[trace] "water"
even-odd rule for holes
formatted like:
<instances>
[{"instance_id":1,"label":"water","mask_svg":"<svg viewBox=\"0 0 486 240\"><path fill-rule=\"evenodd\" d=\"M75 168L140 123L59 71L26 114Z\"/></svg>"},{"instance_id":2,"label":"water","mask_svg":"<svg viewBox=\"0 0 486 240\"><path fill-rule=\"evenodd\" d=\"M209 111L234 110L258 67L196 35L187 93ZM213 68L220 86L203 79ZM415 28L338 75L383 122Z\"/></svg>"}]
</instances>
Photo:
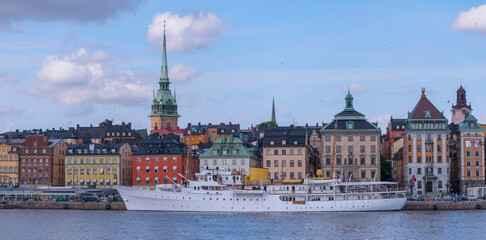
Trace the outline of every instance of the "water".
<instances>
[{"instance_id":1,"label":"water","mask_svg":"<svg viewBox=\"0 0 486 240\"><path fill-rule=\"evenodd\" d=\"M28 210L13 209L9 210L0 210L0 239L425 239L484 239L486 235L486 211L482 210L472 211L413 211L385 212L337 213L274 213L260 214L216 213L177 213L155 212L113 211L48 210Z\"/></svg>"}]
</instances>

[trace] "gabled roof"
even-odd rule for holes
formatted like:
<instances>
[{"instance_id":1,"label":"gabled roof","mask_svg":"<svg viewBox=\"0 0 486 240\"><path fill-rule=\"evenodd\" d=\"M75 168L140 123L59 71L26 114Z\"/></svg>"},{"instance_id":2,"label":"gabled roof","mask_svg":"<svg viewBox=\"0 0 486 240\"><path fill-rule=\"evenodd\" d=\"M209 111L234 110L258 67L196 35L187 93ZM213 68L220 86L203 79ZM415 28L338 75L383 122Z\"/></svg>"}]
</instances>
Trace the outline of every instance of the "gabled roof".
<instances>
[{"instance_id":1,"label":"gabled roof","mask_svg":"<svg viewBox=\"0 0 486 240\"><path fill-rule=\"evenodd\" d=\"M471 114L472 115L468 115L464 121L459 125L459 131L478 131L483 132L484 130L484 128L479 124L478 123L476 118Z\"/></svg>"},{"instance_id":2,"label":"gabled roof","mask_svg":"<svg viewBox=\"0 0 486 240\"><path fill-rule=\"evenodd\" d=\"M247 147L244 145L242 140L237 137L222 137L215 141L212 147L204 151L204 153L199 157L202 158L227 157L228 158L242 157L249 158L257 158L255 153L255 149Z\"/></svg>"},{"instance_id":3,"label":"gabled roof","mask_svg":"<svg viewBox=\"0 0 486 240\"><path fill-rule=\"evenodd\" d=\"M338 120L337 123L337 130L376 130L380 130L375 124L371 123L366 120ZM321 131L327 131L332 130L333 132L336 127L336 120L333 120L332 122L327 125L323 127ZM348 129L347 126L348 121L353 123L353 127L352 129Z\"/></svg>"},{"instance_id":4,"label":"gabled roof","mask_svg":"<svg viewBox=\"0 0 486 240\"><path fill-rule=\"evenodd\" d=\"M428 99L425 94L425 88L423 88L422 91L422 95L420 99L409 116L408 120L414 119L415 120L421 120L419 119L427 120L432 119L439 120L437 119L447 120L444 116ZM428 115L427 111L431 113Z\"/></svg>"}]
</instances>

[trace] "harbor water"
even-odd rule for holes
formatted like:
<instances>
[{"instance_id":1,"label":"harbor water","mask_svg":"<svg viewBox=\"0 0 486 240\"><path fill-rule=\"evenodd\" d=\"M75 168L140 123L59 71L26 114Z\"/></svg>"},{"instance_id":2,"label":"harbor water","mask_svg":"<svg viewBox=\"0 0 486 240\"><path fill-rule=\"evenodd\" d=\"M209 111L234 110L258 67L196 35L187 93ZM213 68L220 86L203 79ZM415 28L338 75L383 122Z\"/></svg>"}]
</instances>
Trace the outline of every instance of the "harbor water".
<instances>
[{"instance_id":1,"label":"harbor water","mask_svg":"<svg viewBox=\"0 0 486 240\"><path fill-rule=\"evenodd\" d=\"M256 214L226 213L184 213L162 212L68 210L0 209L1 239L484 239L486 235L486 212L482 210L458 211L409 211L387 212L327 213L260 213Z\"/></svg>"}]
</instances>

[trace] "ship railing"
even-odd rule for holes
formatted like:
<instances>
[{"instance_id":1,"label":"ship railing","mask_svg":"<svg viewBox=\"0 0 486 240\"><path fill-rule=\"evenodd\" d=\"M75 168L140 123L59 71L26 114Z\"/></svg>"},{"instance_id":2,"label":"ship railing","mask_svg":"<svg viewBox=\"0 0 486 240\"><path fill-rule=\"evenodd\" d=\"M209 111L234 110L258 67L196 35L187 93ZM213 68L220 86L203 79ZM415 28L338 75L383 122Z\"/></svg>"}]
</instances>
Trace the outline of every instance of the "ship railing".
<instances>
[{"instance_id":1,"label":"ship railing","mask_svg":"<svg viewBox=\"0 0 486 240\"><path fill-rule=\"evenodd\" d=\"M308 198L322 198L328 197L328 199L351 200L358 200L381 199L406 198L406 191L388 191L386 192L376 192L354 193L347 193L349 194L343 193L317 193L307 194ZM301 198L307 195L303 193L288 193L286 194L274 194L279 196L284 197L297 198L295 197Z\"/></svg>"}]
</instances>

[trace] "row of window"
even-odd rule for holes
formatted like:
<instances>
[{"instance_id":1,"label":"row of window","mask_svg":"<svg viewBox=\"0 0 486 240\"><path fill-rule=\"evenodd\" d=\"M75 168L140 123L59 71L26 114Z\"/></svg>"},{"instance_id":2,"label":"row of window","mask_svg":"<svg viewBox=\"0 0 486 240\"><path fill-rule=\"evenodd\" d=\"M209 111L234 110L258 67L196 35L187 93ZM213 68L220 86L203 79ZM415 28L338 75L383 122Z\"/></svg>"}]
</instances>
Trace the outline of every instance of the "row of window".
<instances>
[{"instance_id":1,"label":"row of window","mask_svg":"<svg viewBox=\"0 0 486 240\"><path fill-rule=\"evenodd\" d=\"M0 173L18 173L18 167L8 167L4 166L3 169L1 166L0 169Z\"/></svg>"},{"instance_id":2,"label":"row of window","mask_svg":"<svg viewBox=\"0 0 486 240\"><path fill-rule=\"evenodd\" d=\"M21 179L21 183L36 184L49 183L49 178L47 177L44 178L40 177L37 178L33 177L29 177L27 178L23 178Z\"/></svg>"},{"instance_id":3,"label":"row of window","mask_svg":"<svg viewBox=\"0 0 486 240\"><path fill-rule=\"evenodd\" d=\"M287 150L273 150L273 155L279 155L279 153L282 155L287 155ZM295 155L295 150L289 150L289 155ZM297 151L297 155L302 155L302 149L298 149ZM266 150L266 155L272 155L272 151L270 150Z\"/></svg>"},{"instance_id":4,"label":"row of window","mask_svg":"<svg viewBox=\"0 0 486 240\"><path fill-rule=\"evenodd\" d=\"M40 166L38 167L33 166L35 167L25 167L25 166L21 168L21 172L26 172L26 171L30 173L31 172L37 172L41 173L39 172L44 172L48 173L49 172L49 168L50 167L46 166L44 171L43 169L45 168Z\"/></svg>"},{"instance_id":5,"label":"row of window","mask_svg":"<svg viewBox=\"0 0 486 240\"><path fill-rule=\"evenodd\" d=\"M6 152L10 151L10 147L2 147L1 150L1 152Z\"/></svg>"},{"instance_id":6,"label":"row of window","mask_svg":"<svg viewBox=\"0 0 486 240\"><path fill-rule=\"evenodd\" d=\"M91 159L92 158L86 158L86 162L85 159L81 158L82 159L79 159L79 164L117 164L118 162L118 158L98 158L100 159L95 158ZM73 159L73 160L69 158L68 160L67 158L67 164L78 164L78 159L76 158Z\"/></svg>"},{"instance_id":7,"label":"row of window","mask_svg":"<svg viewBox=\"0 0 486 240\"><path fill-rule=\"evenodd\" d=\"M437 183L437 185L438 189L442 189L443 184L441 180L440 179ZM417 181L417 189L422 189L422 181ZM429 189L427 190L431 190L433 189Z\"/></svg>"},{"instance_id":8,"label":"row of window","mask_svg":"<svg viewBox=\"0 0 486 240\"><path fill-rule=\"evenodd\" d=\"M377 146L374 145L370 146L370 151L371 153L375 153L376 151L376 147ZM360 153L365 153L366 151L366 146L362 145L360 147ZM325 152L327 153L331 153L331 146L325 146ZM348 153L353 153L353 150L354 152L353 146L348 146ZM336 146L336 153L341 153L341 146Z\"/></svg>"},{"instance_id":9,"label":"row of window","mask_svg":"<svg viewBox=\"0 0 486 240\"><path fill-rule=\"evenodd\" d=\"M94 168L87 167L86 169L81 167L82 168L74 168L69 167L68 169L67 167L67 174L70 175L71 175L73 171L75 176L76 175L78 174L78 169L79 169L79 174L84 175L86 171L86 173L87 175L96 174L94 175L98 174L98 168L94 167ZM105 168L101 167L99 169L99 174L110 174L113 172L115 175L117 172L117 168L113 167L114 168L106 167L106 171L105 172Z\"/></svg>"},{"instance_id":10,"label":"row of window","mask_svg":"<svg viewBox=\"0 0 486 240\"><path fill-rule=\"evenodd\" d=\"M409 126L412 129L427 129L425 130L432 129L445 129L447 128L447 124L445 123L440 123L437 122L433 123L410 123Z\"/></svg>"},{"instance_id":11,"label":"row of window","mask_svg":"<svg viewBox=\"0 0 486 240\"><path fill-rule=\"evenodd\" d=\"M141 162L142 161L142 157L137 157L136 160L137 162ZM150 157L145 157L145 162L149 162L151 161ZM172 161L175 162L179 161L178 160L177 157L172 157ZM154 157L154 162L159 162L159 157ZM163 162L168 162L168 157L163 157Z\"/></svg>"},{"instance_id":12,"label":"row of window","mask_svg":"<svg viewBox=\"0 0 486 240\"><path fill-rule=\"evenodd\" d=\"M432 135L430 134L428 134L425 136L427 141L431 141L432 137ZM421 141L422 139L423 138L419 135L416 136L416 141ZM437 136L437 141L441 141L442 137L440 134L438 135ZM407 135L408 142L409 141L411 141L412 137L411 135Z\"/></svg>"},{"instance_id":13,"label":"row of window","mask_svg":"<svg viewBox=\"0 0 486 240\"><path fill-rule=\"evenodd\" d=\"M370 171L370 175L367 175L367 171L363 170L361 173L360 177L363 179L367 178L368 176L371 179L375 178L376 172L377 171ZM331 171L326 171L326 177L332 177L331 175ZM350 176L358 177L353 175L353 172L349 172L348 174L348 178ZM338 170L336 173L336 176L340 176L340 172Z\"/></svg>"},{"instance_id":14,"label":"row of window","mask_svg":"<svg viewBox=\"0 0 486 240\"><path fill-rule=\"evenodd\" d=\"M325 141L327 142L331 142L331 136L327 135L329 136L325 136ZM347 139L348 137L348 142L353 142L354 140L354 136L348 136ZM366 141L366 136L359 136L359 141ZM371 142L372 141L376 141L376 136L369 136ZM336 136L336 140L337 142L341 142L341 136Z\"/></svg>"},{"instance_id":15,"label":"row of window","mask_svg":"<svg viewBox=\"0 0 486 240\"><path fill-rule=\"evenodd\" d=\"M469 177L471 177L471 171L469 170L466 171L466 176ZM475 171L475 176L478 177L480 177L480 171L478 170Z\"/></svg>"},{"instance_id":16,"label":"row of window","mask_svg":"<svg viewBox=\"0 0 486 240\"><path fill-rule=\"evenodd\" d=\"M33 159L27 158L29 159L22 158L22 162L34 162L34 163L38 161L40 163L44 162L47 163L49 162L49 160L47 157L44 161L41 157L40 159L34 158Z\"/></svg>"},{"instance_id":17,"label":"row of window","mask_svg":"<svg viewBox=\"0 0 486 240\"><path fill-rule=\"evenodd\" d=\"M14 158L17 162L18 160L18 156L9 155L11 156L6 155L4 156L0 155L0 161L14 161Z\"/></svg>"},{"instance_id":18,"label":"row of window","mask_svg":"<svg viewBox=\"0 0 486 240\"><path fill-rule=\"evenodd\" d=\"M286 179L287 177L287 172L274 172L273 175L275 180L282 179ZM289 172L289 178L292 179L296 179L295 176L295 172ZM297 172L297 179L303 179L303 173L301 172ZM268 174L269 179L271 179L272 174L270 171Z\"/></svg>"},{"instance_id":19,"label":"row of window","mask_svg":"<svg viewBox=\"0 0 486 240\"><path fill-rule=\"evenodd\" d=\"M98 179L96 179L90 180L92 179L86 179L86 185L115 185L117 181L116 179L112 180L108 179L99 179L99 182ZM83 179L74 179L74 181L71 180L73 179L68 179L66 184L67 186L75 184L73 185L85 185L85 180Z\"/></svg>"},{"instance_id":20,"label":"row of window","mask_svg":"<svg viewBox=\"0 0 486 240\"><path fill-rule=\"evenodd\" d=\"M357 158L354 158L354 159L350 157L351 158L345 158L344 160L344 164L353 165L358 165L358 161ZM342 159L340 156L336 156L336 164L338 165L342 165L343 163ZM366 165L366 157L360 157L359 165ZM370 157L370 163L371 165L375 165L377 164L376 157ZM325 164L327 165L331 165L331 157L326 157L326 161Z\"/></svg>"},{"instance_id":21,"label":"row of window","mask_svg":"<svg viewBox=\"0 0 486 240\"><path fill-rule=\"evenodd\" d=\"M153 183L151 182L151 178L150 177L146 177L144 183L146 184L159 184L159 177L155 177ZM163 180L163 184L176 183L177 183L177 177L173 177L171 181L168 177L164 177ZM142 183L141 178L139 177L137 177L136 182L137 185L141 185Z\"/></svg>"},{"instance_id":22,"label":"row of window","mask_svg":"<svg viewBox=\"0 0 486 240\"><path fill-rule=\"evenodd\" d=\"M475 162L475 166L480 166L480 160L476 160ZM471 161L469 160L466 161L466 166L471 166Z\"/></svg>"},{"instance_id":23,"label":"row of window","mask_svg":"<svg viewBox=\"0 0 486 240\"><path fill-rule=\"evenodd\" d=\"M178 167L177 166L173 166L172 168L172 172L175 173L179 172L178 171ZM150 173L151 171L151 170L150 166L146 166L145 171L146 173ZM154 169L154 173L159 173L159 166L155 166ZM163 167L163 172L166 173L168 172L168 167L166 166ZM139 166L137 166L136 171L137 169L137 173L141 173L141 167Z\"/></svg>"},{"instance_id":24,"label":"row of window","mask_svg":"<svg viewBox=\"0 0 486 240\"><path fill-rule=\"evenodd\" d=\"M228 149L222 149L222 155L228 155ZM233 149L232 152L233 156L234 155L238 154L238 149ZM217 155L219 152L219 150L218 149L214 149L213 151L213 155Z\"/></svg>"},{"instance_id":25,"label":"row of window","mask_svg":"<svg viewBox=\"0 0 486 240\"><path fill-rule=\"evenodd\" d=\"M281 160L281 167L286 167L287 165L287 160ZM295 167L295 161L293 160L289 160L289 167ZM266 166L267 168L271 167L271 160L267 160L266 162ZM279 160L274 160L274 167L279 167ZM302 160L297 160L297 167L302 167Z\"/></svg>"},{"instance_id":26,"label":"row of window","mask_svg":"<svg viewBox=\"0 0 486 240\"><path fill-rule=\"evenodd\" d=\"M287 145L287 140L281 140L281 144L283 145ZM293 145L298 145L299 143L299 141L298 140L294 140L293 143ZM270 145L275 145L275 141L270 141Z\"/></svg>"},{"instance_id":27,"label":"row of window","mask_svg":"<svg viewBox=\"0 0 486 240\"><path fill-rule=\"evenodd\" d=\"M433 176L434 172L434 168L427 168L426 166L425 171L426 174L432 174ZM417 168L416 170L416 174L420 175L421 173L422 175L422 168ZM437 174L442 174L442 168L437 168ZM409 168L409 175L413 174L412 173L412 168ZM447 174L451 173L450 172L449 168L447 168Z\"/></svg>"},{"instance_id":28,"label":"row of window","mask_svg":"<svg viewBox=\"0 0 486 240\"><path fill-rule=\"evenodd\" d=\"M6 177L2 178L4 179L0 178L0 184L3 184L1 183L6 184L13 183L13 184L17 183L17 178L9 178Z\"/></svg>"},{"instance_id":29,"label":"row of window","mask_svg":"<svg viewBox=\"0 0 486 240\"><path fill-rule=\"evenodd\" d=\"M431 163L435 162L433 160L433 156L426 156L426 163ZM417 156L417 163L422 163L422 158L421 156ZM437 161L438 163L442 163L442 156L437 156ZM408 162L411 163L412 163L412 158L410 155L408 158Z\"/></svg>"},{"instance_id":30,"label":"row of window","mask_svg":"<svg viewBox=\"0 0 486 240\"><path fill-rule=\"evenodd\" d=\"M425 149L427 153L428 152L433 152L434 150L434 145L428 144L427 144ZM422 151L422 147L421 145L417 145L417 154L420 154ZM437 146L437 152L442 152L442 147L439 143ZM412 151L412 146L410 143L408 146L408 152L411 153Z\"/></svg>"},{"instance_id":31,"label":"row of window","mask_svg":"<svg viewBox=\"0 0 486 240\"><path fill-rule=\"evenodd\" d=\"M231 160L231 165L237 166L237 160L235 159L229 160L231 159L222 159L220 165L216 159L215 158L212 162L212 165L215 166L220 166L218 165L225 166L230 165L229 163ZM209 163L208 159L204 159L204 166L208 166L209 164ZM245 159L241 159L241 165L245 165L246 164L246 160Z\"/></svg>"},{"instance_id":32,"label":"row of window","mask_svg":"<svg viewBox=\"0 0 486 240\"><path fill-rule=\"evenodd\" d=\"M114 133L116 132L109 133L111 132L107 132L106 135L109 136L114 136L112 137L116 136L120 136L120 132L118 132ZM125 135L130 136L131 136L131 132L125 133L126 132L122 132L121 136L127 136Z\"/></svg>"},{"instance_id":33,"label":"row of window","mask_svg":"<svg viewBox=\"0 0 486 240\"><path fill-rule=\"evenodd\" d=\"M24 153L27 154L29 153L29 149L24 149ZM38 149L33 149L33 153L36 154L38 153ZM41 151L44 155L46 153L46 149L42 149L43 150Z\"/></svg>"},{"instance_id":34,"label":"row of window","mask_svg":"<svg viewBox=\"0 0 486 240\"><path fill-rule=\"evenodd\" d=\"M73 149L69 149L68 152L70 154L74 154L76 152L78 154L96 154L101 154L101 153L105 154L109 152L109 150L107 149L90 149L92 150L84 149L77 149L75 152ZM111 153L116 153L116 149L111 149Z\"/></svg>"}]
</instances>

